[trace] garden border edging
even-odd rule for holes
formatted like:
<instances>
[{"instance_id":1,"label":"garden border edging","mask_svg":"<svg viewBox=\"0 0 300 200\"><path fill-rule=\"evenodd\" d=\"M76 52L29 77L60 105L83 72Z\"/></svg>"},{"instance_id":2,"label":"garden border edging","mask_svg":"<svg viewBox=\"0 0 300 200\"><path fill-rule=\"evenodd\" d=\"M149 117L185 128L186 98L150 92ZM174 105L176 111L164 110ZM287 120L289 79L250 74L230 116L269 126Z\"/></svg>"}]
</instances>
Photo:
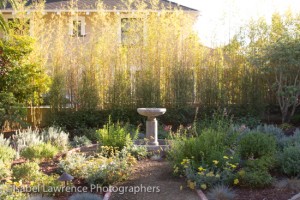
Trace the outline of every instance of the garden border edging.
<instances>
[{"instance_id":1,"label":"garden border edging","mask_svg":"<svg viewBox=\"0 0 300 200\"><path fill-rule=\"evenodd\" d=\"M299 193L295 195L291 198L288 200L296 200L300 199L300 193Z\"/></svg>"},{"instance_id":2,"label":"garden border edging","mask_svg":"<svg viewBox=\"0 0 300 200\"><path fill-rule=\"evenodd\" d=\"M201 200L208 200L208 199L204 193L202 192L203 191L199 189L197 190L196 191L197 194L200 199Z\"/></svg>"},{"instance_id":3,"label":"garden border edging","mask_svg":"<svg viewBox=\"0 0 300 200\"><path fill-rule=\"evenodd\" d=\"M107 194L106 192L103 198L103 200L109 200L110 198L112 193L111 192L107 192Z\"/></svg>"}]
</instances>

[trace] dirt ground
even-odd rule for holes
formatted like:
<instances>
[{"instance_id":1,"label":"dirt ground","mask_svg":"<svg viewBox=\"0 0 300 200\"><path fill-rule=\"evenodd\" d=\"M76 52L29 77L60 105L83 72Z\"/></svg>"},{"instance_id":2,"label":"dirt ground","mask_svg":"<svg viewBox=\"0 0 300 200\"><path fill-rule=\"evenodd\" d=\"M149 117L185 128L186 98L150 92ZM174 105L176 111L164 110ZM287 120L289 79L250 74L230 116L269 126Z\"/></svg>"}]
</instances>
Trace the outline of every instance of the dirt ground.
<instances>
[{"instance_id":1,"label":"dirt ground","mask_svg":"<svg viewBox=\"0 0 300 200\"><path fill-rule=\"evenodd\" d=\"M110 200L173 200L199 200L199 198L196 194L196 192L186 187L186 183L184 179L178 178L172 176L172 169L167 161L155 161L147 160L143 161L140 161L134 169L133 175L130 178L130 179L123 183L117 186L136 186L140 185L149 186L160 186L160 193L153 193L141 192L136 194L128 192L123 194L113 193ZM236 196L235 200L288 200L297 193L289 190L273 188L257 189L235 188ZM182 190L180 189L182 185Z\"/></svg>"},{"instance_id":2,"label":"dirt ground","mask_svg":"<svg viewBox=\"0 0 300 200\"><path fill-rule=\"evenodd\" d=\"M236 196L235 200L288 200L298 193L296 193L290 190L273 188L267 188L265 189L236 189L237 197Z\"/></svg>"},{"instance_id":3,"label":"dirt ground","mask_svg":"<svg viewBox=\"0 0 300 200\"><path fill-rule=\"evenodd\" d=\"M172 175L172 169L167 161L156 161L146 160L138 163L138 164L134 169L132 176L127 181L117 186L128 186L126 187L135 186L139 186L141 185L147 187L159 187L160 192L139 192L135 194L133 192L129 192L122 194L116 193L112 193L110 200L164 200L199 200L199 199L195 191L186 188L186 183L184 179L177 178Z\"/></svg>"}]
</instances>

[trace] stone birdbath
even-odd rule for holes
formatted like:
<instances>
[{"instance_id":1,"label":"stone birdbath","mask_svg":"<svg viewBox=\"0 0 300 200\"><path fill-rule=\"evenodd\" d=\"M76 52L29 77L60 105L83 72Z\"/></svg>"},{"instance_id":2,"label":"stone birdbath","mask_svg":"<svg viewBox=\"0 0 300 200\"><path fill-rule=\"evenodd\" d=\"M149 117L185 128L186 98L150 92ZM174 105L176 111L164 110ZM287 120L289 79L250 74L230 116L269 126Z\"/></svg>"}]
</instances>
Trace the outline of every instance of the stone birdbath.
<instances>
[{"instance_id":1,"label":"stone birdbath","mask_svg":"<svg viewBox=\"0 0 300 200\"><path fill-rule=\"evenodd\" d=\"M138 108L137 111L140 115L147 116L146 127L146 137L149 141L148 145L153 145L157 146L159 145L158 141L158 137L157 135L158 129L156 117L162 115L166 112L166 108Z\"/></svg>"}]
</instances>

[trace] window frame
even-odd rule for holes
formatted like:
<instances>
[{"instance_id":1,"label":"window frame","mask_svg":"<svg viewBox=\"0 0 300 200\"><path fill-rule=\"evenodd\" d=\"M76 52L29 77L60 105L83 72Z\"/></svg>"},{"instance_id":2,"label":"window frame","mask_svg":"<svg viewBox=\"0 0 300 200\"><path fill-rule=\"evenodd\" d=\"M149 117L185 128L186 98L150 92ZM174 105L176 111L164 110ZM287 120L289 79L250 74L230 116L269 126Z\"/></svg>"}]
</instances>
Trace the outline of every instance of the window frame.
<instances>
[{"instance_id":1,"label":"window frame","mask_svg":"<svg viewBox=\"0 0 300 200\"><path fill-rule=\"evenodd\" d=\"M7 23L9 24L9 21L13 21L21 18L19 16L18 18L15 14L11 13L13 14L4 14L4 18ZM29 36L33 36L33 23L29 16L23 18L26 19L28 22L29 27L28 28L28 34Z\"/></svg>"},{"instance_id":2,"label":"window frame","mask_svg":"<svg viewBox=\"0 0 300 200\"><path fill-rule=\"evenodd\" d=\"M143 46L145 45L146 27L146 21L145 16L136 15L132 14L121 14L119 18L119 30L118 28L119 42L120 44L126 46ZM129 42L129 44L124 43L123 38L123 27L122 20L124 19L133 19L141 20L142 24L142 28L141 33L142 33L141 42L139 42L136 44Z\"/></svg>"},{"instance_id":3,"label":"window frame","mask_svg":"<svg viewBox=\"0 0 300 200\"><path fill-rule=\"evenodd\" d=\"M70 18L69 27L69 35L73 37L86 37L86 23L85 16L75 16ZM75 34L74 32L75 28L74 26L74 22L80 22L80 32L79 30L77 34ZM80 34L79 36L78 34L79 32Z\"/></svg>"}]
</instances>

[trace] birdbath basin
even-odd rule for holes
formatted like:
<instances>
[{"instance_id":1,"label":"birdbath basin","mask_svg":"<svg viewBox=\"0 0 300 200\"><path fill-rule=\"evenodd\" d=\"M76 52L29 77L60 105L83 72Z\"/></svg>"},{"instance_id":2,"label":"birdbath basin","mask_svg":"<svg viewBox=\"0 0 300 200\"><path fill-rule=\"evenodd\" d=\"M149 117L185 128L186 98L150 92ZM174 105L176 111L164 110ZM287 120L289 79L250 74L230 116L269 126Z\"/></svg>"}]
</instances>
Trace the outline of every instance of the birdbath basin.
<instances>
[{"instance_id":1,"label":"birdbath basin","mask_svg":"<svg viewBox=\"0 0 300 200\"><path fill-rule=\"evenodd\" d=\"M157 132L158 128L157 127L157 122L156 117L162 115L166 112L166 108L138 108L137 111L140 115L147 116L146 127L146 138L147 138L149 142L148 143L149 145L153 145L157 146L159 145L158 141Z\"/></svg>"}]
</instances>

